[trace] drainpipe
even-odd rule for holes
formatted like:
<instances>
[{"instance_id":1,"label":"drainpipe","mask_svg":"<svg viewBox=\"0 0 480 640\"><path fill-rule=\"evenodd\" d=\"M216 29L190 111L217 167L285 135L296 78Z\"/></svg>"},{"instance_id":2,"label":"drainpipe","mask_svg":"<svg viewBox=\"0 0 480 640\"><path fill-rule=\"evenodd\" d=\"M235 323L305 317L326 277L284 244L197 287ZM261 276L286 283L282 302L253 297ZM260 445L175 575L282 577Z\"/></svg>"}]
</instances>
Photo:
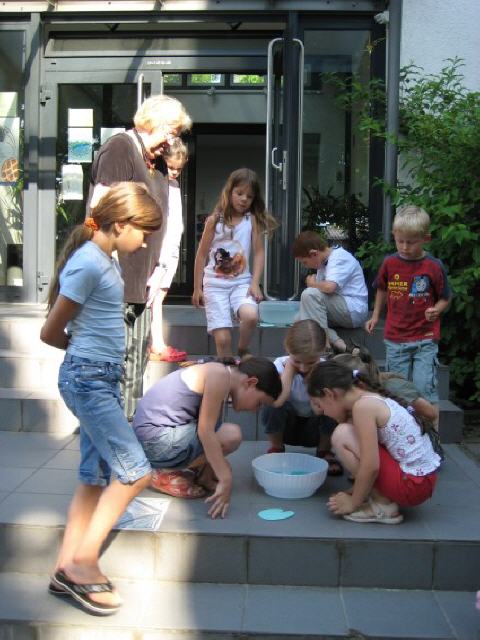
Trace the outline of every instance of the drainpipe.
<instances>
[{"instance_id":1,"label":"drainpipe","mask_svg":"<svg viewBox=\"0 0 480 640\"><path fill-rule=\"evenodd\" d=\"M397 138L399 127L399 93L400 71L401 28L402 12L402 0L390 0L389 7L388 27L387 72L387 131L388 137L385 150L385 180L387 185L395 187L397 183L397 166L398 160L397 145L392 142L390 137ZM383 227L383 236L385 240L389 241L391 237L392 219L392 204L390 194L385 193L384 198Z\"/></svg>"}]
</instances>

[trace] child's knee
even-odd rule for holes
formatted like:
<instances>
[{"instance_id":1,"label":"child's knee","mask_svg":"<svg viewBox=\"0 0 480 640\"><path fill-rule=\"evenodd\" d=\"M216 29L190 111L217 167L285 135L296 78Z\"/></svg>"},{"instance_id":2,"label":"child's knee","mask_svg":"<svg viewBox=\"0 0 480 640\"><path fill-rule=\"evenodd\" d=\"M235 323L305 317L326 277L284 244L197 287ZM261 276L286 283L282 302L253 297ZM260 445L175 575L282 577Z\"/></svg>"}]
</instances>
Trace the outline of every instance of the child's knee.
<instances>
[{"instance_id":1,"label":"child's knee","mask_svg":"<svg viewBox=\"0 0 480 640\"><path fill-rule=\"evenodd\" d=\"M230 423L224 423L221 427L219 433L221 437L221 445L224 453L230 453L236 450L240 445L242 441L242 433L241 429L238 424Z\"/></svg>"},{"instance_id":2,"label":"child's knee","mask_svg":"<svg viewBox=\"0 0 480 640\"><path fill-rule=\"evenodd\" d=\"M313 300L317 302L323 302L326 295L318 289L314 287L307 287L302 293L300 299L301 303L308 303Z\"/></svg>"},{"instance_id":3,"label":"child's knee","mask_svg":"<svg viewBox=\"0 0 480 640\"><path fill-rule=\"evenodd\" d=\"M354 437L352 425L347 423L339 423L335 428L333 432L330 437L331 441L332 448L339 448L344 447L347 443L351 442L352 437Z\"/></svg>"},{"instance_id":4,"label":"child's knee","mask_svg":"<svg viewBox=\"0 0 480 640\"><path fill-rule=\"evenodd\" d=\"M258 320L258 310L256 306L249 304L244 304L239 308L238 313L239 318L242 323L257 324Z\"/></svg>"}]
</instances>

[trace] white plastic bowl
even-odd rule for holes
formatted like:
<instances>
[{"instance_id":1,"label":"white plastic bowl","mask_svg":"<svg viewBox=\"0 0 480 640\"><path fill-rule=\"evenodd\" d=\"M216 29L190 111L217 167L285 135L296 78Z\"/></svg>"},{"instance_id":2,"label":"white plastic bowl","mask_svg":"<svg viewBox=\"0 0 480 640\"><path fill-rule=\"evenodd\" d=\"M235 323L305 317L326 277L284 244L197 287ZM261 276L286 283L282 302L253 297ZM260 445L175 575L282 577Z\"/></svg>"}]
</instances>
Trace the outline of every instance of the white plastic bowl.
<instances>
[{"instance_id":1,"label":"white plastic bowl","mask_svg":"<svg viewBox=\"0 0 480 640\"><path fill-rule=\"evenodd\" d=\"M252 461L252 466L256 480L264 489L267 494L275 497L291 499L304 498L311 496L324 482L327 474L328 466L327 461L307 454L293 453L274 453L261 455Z\"/></svg>"},{"instance_id":2,"label":"white plastic bowl","mask_svg":"<svg viewBox=\"0 0 480 640\"><path fill-rule=\"evenodd\" d=\"M299 301L262 301L259 305L259 318L261 323L279 326L287 326L293 324L294 321L299 309Z\"/></svg>"}]
</instances>

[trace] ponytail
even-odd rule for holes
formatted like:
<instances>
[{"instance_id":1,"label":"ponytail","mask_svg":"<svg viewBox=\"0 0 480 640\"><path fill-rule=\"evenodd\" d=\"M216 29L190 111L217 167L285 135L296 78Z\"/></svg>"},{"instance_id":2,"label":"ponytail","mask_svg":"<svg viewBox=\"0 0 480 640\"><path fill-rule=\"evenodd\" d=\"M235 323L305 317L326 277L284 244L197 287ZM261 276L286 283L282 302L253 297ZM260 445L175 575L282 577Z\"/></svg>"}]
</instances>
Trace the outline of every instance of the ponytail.
<instances>
[{"instance_id":1,"label":"ponytail","mask_svg":"<svg viewBox=\"0 0 480 640\"><path fill-rule=\"evenodd\" d=\"M429 423L420 416L417 416L415 412L411 406L401 398L391 393L383 387L379 380L372 379L368 374L359 369L353 369L338 361L339 357L336 357L329 361L321 362L314 366L308 378L308 394L313 397L323 397L325 389L332 389L336 388L347 391L356 386L393 400L408 411L420 426L422 433L428 432L430 428Z\"/></svg>"},{"instance_id":2,"label":"ponytail","mask_svg":"<svg viewBox=\"0 0 480 640\"><path fill-rule=\"evenodd\" d=\"M47 316L54 305L59 293L59 276L70 256L87 241L92 239L94 234L94 229L84 224L80 224L75 227L66 241L58 257L55 267L54 275L49 289L47 301Z\"/></svg>"},{"instance_id":3,"label":"ponytail","mask_svg":"<svg viewBox=\"0 0 480 640\"><path fill-rule=\"evenodd\" d=\"M336 355L331 359L346 366L351 369L357 369L364 374L366 374L369 379L375 382L380 382L380 371L375 361L366 347L354 345L352 348L351 353L344 353Z\"/></svg>"}]
</instances>

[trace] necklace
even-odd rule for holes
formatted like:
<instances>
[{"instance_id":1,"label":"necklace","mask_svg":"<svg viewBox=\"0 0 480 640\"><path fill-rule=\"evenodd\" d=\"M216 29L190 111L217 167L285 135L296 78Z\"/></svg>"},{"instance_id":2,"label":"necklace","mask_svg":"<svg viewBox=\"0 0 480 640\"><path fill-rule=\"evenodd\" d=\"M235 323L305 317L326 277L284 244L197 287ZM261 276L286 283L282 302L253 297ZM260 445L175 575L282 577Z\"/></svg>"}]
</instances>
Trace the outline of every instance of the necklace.
<instances>
[{"instance_id":1,"label":"necklace","mask_svg":"<svg viewBox=\"0 0 480 640\"><path fill-rule=\"evenodd\" d=\"M136 129L137 128L133 128L132 130L134 134L136 139L139 143L142 151L142 156L147 168L150 175L153 176L155 171L155 162L150 159L149 157L142 138Z\"/></svg>"}]
</instances>

